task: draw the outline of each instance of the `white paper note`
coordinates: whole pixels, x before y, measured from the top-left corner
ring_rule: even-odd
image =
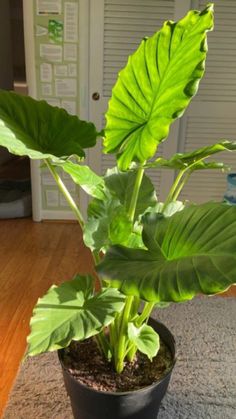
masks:
[[[62,79],[55,79],[55,93],[57,97],[76,97],[77,93],[77,80],[75,79],[68,78],[64,78]]]
[[[45,44],[40,44],[40,57],[48,61],[53,62],[61,62],[62,60],[62,47],[61,45]]]
[[[76,77],[77,75],[77,64],[73,63],[69,63],[68,66],[68,76],[72,77]]]
[[[55,65],[54,68],[54,75],[58,77],[58,76],[65,77],[68,75],[68,70],[67,65]]]
[[[61,14],[61,8],[62,10],[61,4],[62,6],[62,0],[37,0],[37,14],[40,15],[47,15],[51,14],[56,15]]]
[[[67,42],[77,42],[78,40],[78,3],[66,2],[64,7],[64,41]]]
[[[36,36],[43,36],[48,34],[48,29],[42,26],[38,25],[36,27]]]
[[[77,61],[77,45],[75,44],[64,44],[64,60],[67,61]]]
[[[52,80],[52,65],[48,63],[42,63],[40,66],[40,78],[41,82],[46,82],[50,83]]]
[[[51,96],[52,94],[52,85],[47,83],[43,83],[42,82],[41,87],[42,96]]]

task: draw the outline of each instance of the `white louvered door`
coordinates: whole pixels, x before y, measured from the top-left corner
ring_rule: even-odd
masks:
[[[216,143],[221,139],[236,140],[236,0],[215,0],[215,27],[213,32],[209,33],[208,40],[209,50],[206,65],[206,72],[200,84],[199,91],[181,122],[181,141],[179,145],[179,152],[190,152],[197,148]],[[196,172],[192,177],[182,193],[182,199],[189,199],[195,202],[202,202],[210,200],[214,200],[221,201],[223,197],[226,187],[226,175],[218,171],[207,171],[205,172]],[[232,167],[232,171],[236,171],[236,153],[225,152],[214,156],[213,160],[222,161]],[[202,9],[206,5],[203,0],[195,2],[194,7]]]
[[[151,36],[154,32],[160,28],[166,19],[176,19],[176,0],[91,0],[90,7],[91,14],[90,17],[91,31],[90,44],[90,119],[94,121],[97,127],[102,128],[105,123],[104,116],[111,93],[112,87],[116,80],[118,72],[125,66],[128,57],[137,47],[144,36]],[[95,170],[100,173],[104,173],[108,167],[112,167],[115,160],[113,156],[103,154],[101,159],[101,143],[96,150],[89,151],[89,162]],[[172,183],[174,175],[172,171],[166,171],[162,172],[155,170],[150,170],[149,174],[160,197],[165,196],[165,191]],[[177,151],[177,146],[178,122],[171,130],[170,138],[167,144],[165,143],[159,147],[158,155],[166,155]],[[183,0],[180,7],[183,15],[188,8],[189,1]],[[92,100],[92,96],[95,91],[99,93],[100,99],[96,101]],[[161,188],[162,193],[159,192]]]
[[[104,114],[107,108],[107,103],[111,93],[111,89],[116,79],[118,71],[125,65],[127,58],[136,48],[143,36],[150,35],[162,26],[164,19],[180,19],[189,8],[204,9],[206,2],[201,0],[190,1],[183,0],[90,0],[90,94],[90,117],[100,129],[104,124]],[[236,0],[215,0],[215,30],[208,35],[209,52],[207,59],[205,76],[201,82],[199,91],[184,116],[172,126],[169,138],[159,149],[159,154],[167,157],[176,152],[187,152],[203,146],[215,143],[221,139],[236,140],[236,11]],[[194,174],[182,194],[182,199],[189,199],[195,202],[202,202],[208,200],[221,200],[226,189],[226,175],[216,171],[207,171]],[[89,162],[97,172],[104,173],[107,168],[112,166],[114,159],[112,155],[101,155],[101,143],[96,150],[89,151]],[[162,200],[173,181],[174,173],[170,171],[152,171],[150,173],[157,191],[162,191],[159,195]],[[223,153],[213,159],[229,164],[236,172],[236,153]],[[98,101],[91,100],[93,92],[97,92],[101,95]]]

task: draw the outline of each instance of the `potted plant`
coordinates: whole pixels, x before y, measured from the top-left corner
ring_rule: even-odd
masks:
[[[92,251],[100,284],[97,289],[97,279],[89,275],[79,275],[59,286],[52,286],[36,304],[31,321],[31,332],[28,338],[28,355],[66,348],[59,352],[67,389],[70,394],[75,417],[92,418],[156,418],[160,402],[166,390],[174,363],[174,340],[170,332],[162,325],[149,320],[153,309],[169,303],[186,301],[199,294],[211,295],[223,291],[235,282],[236,208],[223,203],[209,203],[198,205],[178,201],[178,197],[189,177],[195,170],[226,169],[225,164],[207,160],[210,156],[221,151],[236,149],[236,144],[229,141],[222,141],[191,153],[176,154],[169,159],[158,157],[158,145],[167,137],[171,123],[182,114],[197,91],[199,82],[203,75],[207,51],[206,34],[213,26],[213,6],[209,4],[203,12],[191,11],[177,23],[166,21],[161,30],[143,41],[120,73],[112,92],[106,117],[105,132],[97,132],[95,126],[46,103],[5,91],[0,92],[0,143],[12,153],[44,161],[69,204],[83,230],[84,242]],[[132,391],[136,384],[125,390],[116,392],[92,389],[85,385],[88,374],[84,373],[85,381],[79,384],[71,372],[75,371],[82,358],[92,356],[92,364],[102,361],[116,379],[127,371],[138,369],[139,375],[146,362],[154,371],[157,359],[165,353],[162,377],[147,383],[147,387]],[[104,152],[117,154],[117,165],[101,177],[83,163],[85,148],[93,147],[100,135],[104,135]],[[158,201],[153,185],[145,172],[149,167],[174,169],[177,175],[164,204]],[[92,198],[88,206],[88,219],[84,220],[80,210],[66,188],[60,176],[61,169],[70,175],[74,182],[87,192]],[[98,347],[102,355],[96,352]]]

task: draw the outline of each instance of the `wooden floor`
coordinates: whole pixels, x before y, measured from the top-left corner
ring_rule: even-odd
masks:
[[[29,331],[29,321],[33,307],[39,296],[43,295],[52,283],[57,283],[70,279],[78,272],[84,273],[93,271],[91,257],[89,251],[83,246],[80,228],[77,224],[47,223],[34,223],[28,219],[23,220],[12,220],[0,221],[0,418],[26,348],[26,337]],[[228,291],[227,295],[236,295],[235,288]]]
[[[29,321],[33,307],[39,296],[43,295],[52,283],[57,283],[70,279],[77,273],[92,272],[92,262],[89,251],[82,244],[81,230],[77,224],[47,223],[34,223],[28,219],[24,220],[8,220],[0,221],[0,418],[1,416],[21,360],[26,348],[26,337],[29,331]]]

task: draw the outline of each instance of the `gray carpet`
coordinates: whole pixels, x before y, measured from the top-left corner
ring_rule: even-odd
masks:
[[[178,351],[178,360],[173,373],[169,389],[161,407],[158,419],[236,419],[236,298],[198,298],[192,302],[175,305],[156,311],[155,316],[163,322],[173,331],[176,338]],[[13,390],[5,415],[3,419],[72,419],[70,407],[62,382],[56,354],[51,353],[27,360],[22,367]]]

